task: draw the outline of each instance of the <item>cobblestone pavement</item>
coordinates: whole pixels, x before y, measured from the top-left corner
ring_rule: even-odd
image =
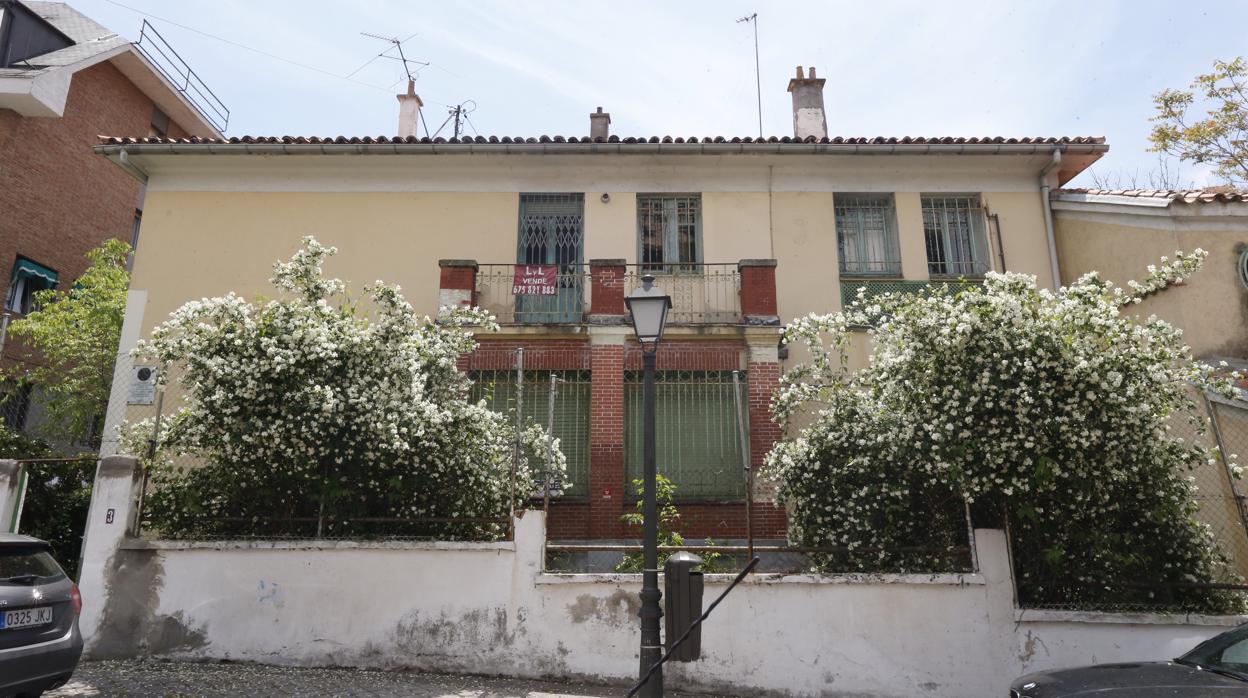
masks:
[[[119,697],[124,698],[237,698],[249,696],[364,698],[563,698],[625,696],[627,688],[605,686],[406,672],[342,669],[315,669],[266,666],[250,664],[200,664],[153,661],[102,661],[81,663],[73,679],[64,687],[44,694],[45,698]],[[699,698],[711,698],[703,693]]]

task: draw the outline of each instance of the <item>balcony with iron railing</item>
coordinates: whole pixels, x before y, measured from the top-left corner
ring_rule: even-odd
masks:
[[[503,263],[480,264],[472,260],[441,260],[440,305],[475,305],[492,313],[502,325],[565,325],[627,323],[624,297],[641,285],[643,276],[655,276],[655,284],[671,296],[673,305],[667,321],[673,325],[777,325],[774,260],[743,260],[737,263],[627,264],[623,259],[591,260],[589,264],[530,265]]]

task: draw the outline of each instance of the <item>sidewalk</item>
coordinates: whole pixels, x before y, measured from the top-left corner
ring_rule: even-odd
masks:
[[[271,696],[310,698],[328,696],[339,698],[541,698],[624,697],[627,687],[561,683],[467,676],[366,670],[289,668],[248,664],[196,664],[153,661],[82,662],[72,680],[64,687],[44,694],[44,698],[99,698],[116,696],[124,698],[165,698]],[[668,696],[694,695],[668,692]],[[703,698],[712,698],[705,694],[695,694]]]

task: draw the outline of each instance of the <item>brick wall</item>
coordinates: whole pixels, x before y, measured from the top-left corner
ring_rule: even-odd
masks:
[[[620,536],[623,527],[620,517],[626,509],[624,451],[624,389],[623,380],[625,348],[622,344],[592,346],[590,441],[590,499],[591,511],[590,534],[596,538],[611,538]]]
[[[0,224],[0,292],[6,295],[14,262],[20,254],[58,272],[62,290],[72,284],[86,267],[85,253],[110,237],[130,241],[139,190],[139,183],[90,149],[102,134],[147,136],[154,104],[109,62],[103,62],[73,75],[64,115],[59,118],[26,118],[10,110],[0,109]],[[10,343],[0,366],[11,364],[21,349]],[[171,135],[186,133],[180,125],[171,124]]]

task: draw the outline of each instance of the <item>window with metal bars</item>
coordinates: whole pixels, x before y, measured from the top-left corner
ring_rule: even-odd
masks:
[[[645,272],[672,273],[676,271],[696,271],[701,260],[701,200],[699,194],[664,195],[637,195],[638,225],[638,256]]]
[[[927,256],[930,276],[983,276],[990,268],[984,216],[979,197],[974,195],[922,195],[921,200]]]
[[[656,373],[656,471],[676,483],[676,498],[741,499],[745,497],[745,477],[734,388],[731,371],[661,371]],[[644,417],[643,374],[639,370],[625,373],[625,453],[627,492],[633,492],[632,481],[643,478]],[[742,371],[741,392],[743,410],[747,398],[745,376]]]
[[[900,252],[895,219],[894,197],[890,194],[880,195],[836,194],[834,200],[839,262],[841,275],[854,276],[875,275],[900,276],[902,271]]]
[[[588,495],[589,430],[590,408],[590,373],[586,371],[555,371],[558,381],[556,386],[553,433],[560,441],[560,448],[567,458],[567,473],[564,489],[564,498],[580,498]],[[517,398],[517,373],[512,370],[469,371],[468,376],[473,382],[469,398],[474,401],[484,400],[491,410],[504,414],[514,421]],[[525,371],[524,376],[524,388],[520,415],[527,422],[534,422],[545,427],[549,424],[550,371]]]

